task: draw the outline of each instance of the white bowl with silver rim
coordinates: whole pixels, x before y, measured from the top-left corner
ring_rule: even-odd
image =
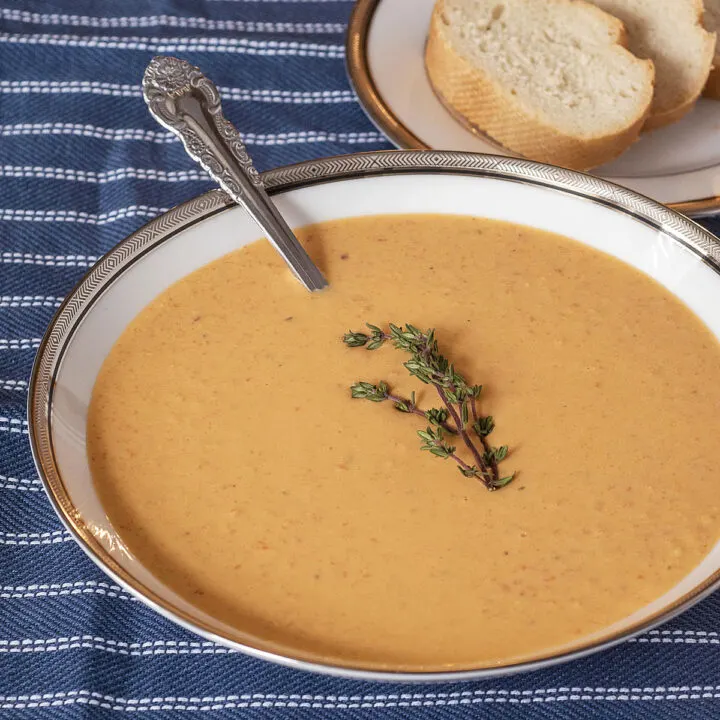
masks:
[[[56,511],[79,545],[112,579],[145,604],[202,637],[255,656],[297,668],[367,680],[442,681],[474,679],[543,667],[592,653],[662,623],[704,597],[720,584],[720,543],[672,589],[629,617],[566,647],[557,648],[530,661],[470,671],[411,673],[376,672],[358,668],[316,664],[271,651],[259,638],[256,643],[240,637],[237,630],[204,613],[168,588],[126,548],[121,535],[112,525],[92,484],[86,446],[87,412],[95,380],[105,358],[128,324],[168,286],[200,267],[258,238],[254,223],[220,191],[211,191],[171,210],[134,233],[102,258],[67,297],[43,339],[32,375],[29,398],[30,439],[37,468]],[[290,227],[350,217],[392,213],[442,213],[504,220],[558,233],[608,253],[650,275],[679,298],[720,338],[720,241],[683,216],[633,192],[594,177],[518,159],[486,155],[432,151],[393,151],[324,159],[270,171],[263,178]]]

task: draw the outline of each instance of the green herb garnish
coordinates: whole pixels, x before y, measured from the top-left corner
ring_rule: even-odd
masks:
[[[348,331],[342,339],[350,347],[364,347],[368,350],[377,350],[390,340],[396,348],[410,353],[410,359],[403,364],[405,368],[422,382],[434,387],[444,406],[423,411],[417,407],[415,392],[407,399],[392,393],[385,381],[374,384],[362,381],[351,385],[351,397],[375,402],[391,401],[399,412],[423,416],[430,424],[426,429],[417,432],[422,441],[421,449],[443,459],[453,458],[463,476],[479,479],[490,491],[504,487],[513,480],[515,473],[501,477],[498,466],[508,455],[508,446],[494,447],[489,444],[488,437],[494,430],[495,424],[492,416],[481,416],[478,411],[478,399],[482,391],[482,385],[470,385],[439,350],[434,329],[423,332],[409,323],[405,327],[389,324],[389,334],[376,325],[367,324],[369,333]],[[448,436],[454,436],[461,439],[472,456],[475,464],[469,464],[456,454],[456,446],[450,443]]]

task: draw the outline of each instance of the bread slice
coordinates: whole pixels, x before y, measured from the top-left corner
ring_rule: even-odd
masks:
[[[577,169],[586,169],[608,162],[623,152],[637,137],[653,100],[653,62],[636,58],[625,47],[623,23],[583,0],[438,0],[433,13],[425,55],[427,74],[436,93],[449,110],[516,153],[535,160]]]
[[[625,24],[628,34],[629,49],[638,57],[652,59],[655,65],[656,78],[654,100],[644,129],[648,130],[660,127],[676,121],[690,110],[702,92],[711,69],[715,50],[715,35],[703,29],[703,0],[591,0],[595,5],[618,18]]]
[[[709,75],[704,91],[705,95],[716,99],[720,99],[720,43],[717,43],[713,63],[713,67]],[[704,25],[707,30],[716,34],[720,29],[720,0],[705,0],[705,6]]]

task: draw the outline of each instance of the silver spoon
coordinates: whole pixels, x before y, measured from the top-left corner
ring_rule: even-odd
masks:
[[[321,290],[329,284],[299,242],[267,194],[260,176],[255,168],[238,131],[222,114],[220,97],[216,87],[198,68],[183,60],[172,57],[154,57],[143,76],[143,95],[151,114],[161,124],[181,139],[188,154],[199,163],[230,197],[247,211],[282,256],[301,283],[310,291]]]

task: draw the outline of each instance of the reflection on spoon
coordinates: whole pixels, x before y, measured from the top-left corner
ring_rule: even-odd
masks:
[[[183,60],[172,57],[156,57],[149,64],[143,77],[143,93],[150,112],[157,121],[181,139],[188,154],[199,163],[232,199],[246,209],[287,263],[301,283],[310,291],[320,290],[328,284],[320,271],[307,254],[269,197],[236,128],[222,114],[220,97],[216,87],[198,68]]]

